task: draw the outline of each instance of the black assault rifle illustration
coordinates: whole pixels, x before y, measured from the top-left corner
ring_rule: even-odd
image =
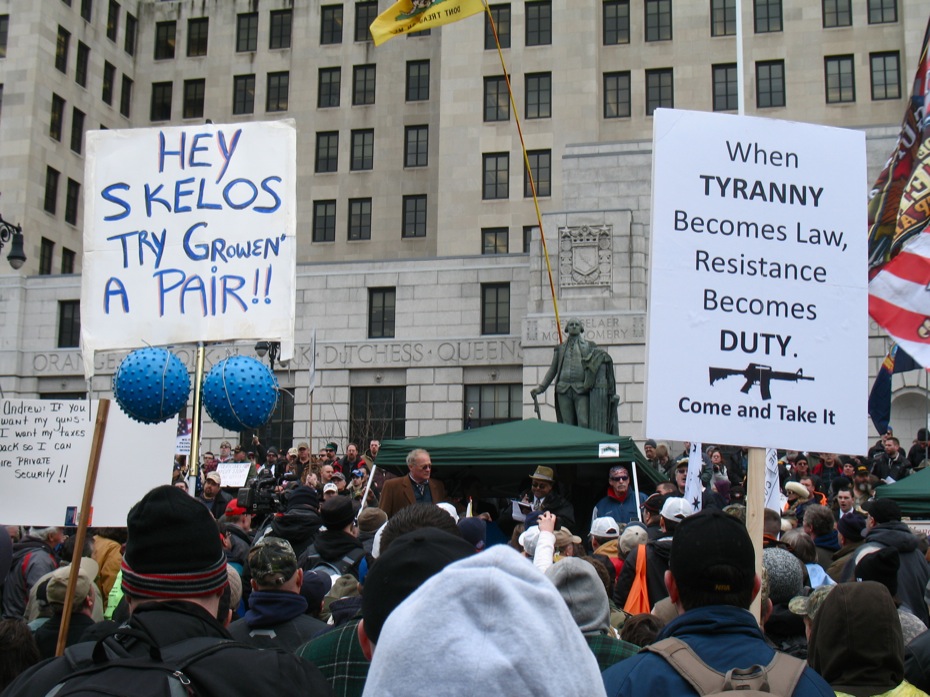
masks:
[[[805,377],[801,368],[794,372],[785,372],[773,371],[771,367],[751,362],[745,370],[709,367],[709,376],[711,386],[719,380],[736,375],[742,375],[746,381],[740,391],[748,394],[752,386],[759,383],[761,395],[764,400],[771,400],[770,384],[772,380],[780,380],[796,382],[801,380],[814,381],[813,377]]]

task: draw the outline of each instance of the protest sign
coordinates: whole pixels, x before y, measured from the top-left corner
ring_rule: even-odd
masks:
[[[292,355],[296,296],[296,131],[292,121],[97,131],[87,133],[87,149],[81,313],[85,374],[92,375],[94,351],[179,343],[256,339],[281,341],[281,360],[288,360]]]
[[[233,462],[218,463],[216,470],[220,475],[222,487],[244,487],[251,467],[251,462]]]
[[[47,400],[0,399],[0,488],[4,521],[9,524],[44,526],[63,526],[69,518],[76,524],[78,510],[81,504],[99,402]],[[117,409],[110,409],[93,499],[92,525],[100,527],[125,527],[128,510],[150,489],[170,482],[177,423],[173,420],[157,425],[147,425],[134,421]]]
[[[659,109],[655,114],[650,294],[647,351],[646,431],[651,437],[833,452],[866,451],[867,341],[866,162],[864,133],[760,118]]]

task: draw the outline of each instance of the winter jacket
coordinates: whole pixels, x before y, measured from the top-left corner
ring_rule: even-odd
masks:
[[[597,503],[592,514],[592,518],[611,516],[619,524],[625,524],[631,521],[639,520],[637,512],[639,508],[646,500],[645,494],[640,493],[638,502],[633,490],[629,488],[623,501],[618,497],[612,488],[608,487],[607,495]]]
[[[665,585],[664,576],[668,569],[669,557],[672,541],[672,537],[665,537],[653,542],[649,542],[645,545],[646,557],[646,574],[648,598],[650,607],[669,595]],[[637,562],[640,547],[636,546],[630,551],[625,560],[619,577],[614,587],[613,600],[619,608],[624,606],[635,578]]]
[[[19,619],[23,618],[31,589],[42,576],[55,570],[58,566],[58,561],[52,549],[45,541],[29,536],[13,546],[13,558],[3,587],[2,618]]]
[[[897,597],[926,625],[930,626],[930,615],[925,597],[925,593],[930,582],[930,564],[919,550],[917,538],[906,524],[899,521],[892,521],[880,524],[866,531],[865,543],[849,562],[854,571],[855,560],[865,549],[886,546],[897,549],[900,557],[900,566],[898,572],[898,588]]]
[[[278,648],[292,653],[322,630],[327,629],[328,625],[320,620],[305,614],[307,607],[307,600],[301,595],[293,592],[260,590],[252,592],[249,598],[249,608],[244,617],[229,625],[228,630],[233,638],[261,649]]]

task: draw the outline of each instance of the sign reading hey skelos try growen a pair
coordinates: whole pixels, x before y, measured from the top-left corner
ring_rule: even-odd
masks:
[[[645,431],[650,437],[832,452],[864,452],[867,446],[867,305],[866,168],[864,135],[860,132],[757,118],[661,109],[655,113],[651,264]]]

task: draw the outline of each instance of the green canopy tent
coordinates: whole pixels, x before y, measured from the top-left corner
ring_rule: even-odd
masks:
[[[902,480],[891,485],[881,486],[876,489],[876,498],[890,498],[898,503],[903,515],[913,518],[930,519],[930,467],[927,467]]]
[[[585,528],[593,506],[606,492],[609,466],[619,463],[632,464],[636,470],[640,490],[648,495],[665,477],[647,464],[645,457],[630,437],[612,435],[555,422],[528,419],[439,435],[382,442],[376,464],[396,473],[406,472],[405,459],[410,450],[418,447],[429,451],[434,468],[434,476],[444,481],[448,492],[453,493],[458,482],[471,475],[480,479],[489,495],[502,498],[514,497],[528,485],[529,477],[539,465],[555,468],[557,481],[570,490],[568,494],[575,506],[576,520]]]

